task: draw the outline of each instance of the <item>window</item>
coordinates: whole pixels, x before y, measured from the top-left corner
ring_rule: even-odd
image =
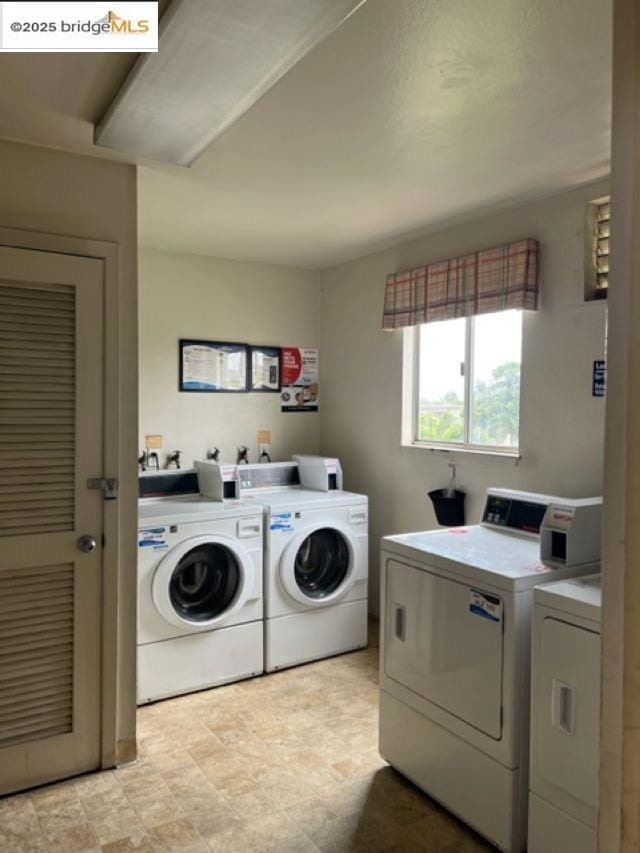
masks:
[[[609,271],[610,208],[610,197],[604,197],[587,203],[586,226],[585,281],[585,301],[607,298]]]
[[[505,311],[426,324],[412,328],[414,352],[413,381],[413,443],[430,445],[517,452],[519,444],[520,389],[522,325],[522,311]]]

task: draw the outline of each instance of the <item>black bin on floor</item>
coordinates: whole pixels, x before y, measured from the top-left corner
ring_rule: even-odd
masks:
[[[437,520],[439,525],[447,527],[461,526],[465,524],[464,502],[466,493],[456,490],[453,496],[449,497],[447,489],[438,489],[429,492],[428,496],[431,500],[433,504]]]

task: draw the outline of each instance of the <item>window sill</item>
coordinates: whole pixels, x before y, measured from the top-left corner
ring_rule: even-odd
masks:
[[[415,441],[415,442],[401,444],[401,449],[413,449],[421,451],[428,451],[444,453],[454,453],[466,455],[475,455],[506,458],[517,461],[522,458],[519,449],[484,448],[475,446],[459,446],[447,444],[442,444],[422,442]]]

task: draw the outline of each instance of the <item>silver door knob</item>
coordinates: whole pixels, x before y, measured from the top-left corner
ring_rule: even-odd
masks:
[[[77,541],[77,549],[85,553],[92,553],[96,551],[97,545],[96,541],[91,535],[87,534],[80,537]]]

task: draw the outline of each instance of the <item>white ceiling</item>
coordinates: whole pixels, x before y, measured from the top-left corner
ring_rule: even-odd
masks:
[[[319,268],[378,249],[412,232],[440,227],[458,218],[562,190],[605,175],[609,169],[611,33],[611,4],[606,0],[368,0],[345,24],[297,65],[189,170],[145,164],[140,173],[140,240],[145,246]],[[97,153],[90,143],[91,127],[127,70],[127,56],[57,57],[30,57],[0,56],[0,135]],[[56,59],[59,79],[40,72]],[[7,69],[20,85],[7,93]],[[61,85],[73,59],[78,67]]]

